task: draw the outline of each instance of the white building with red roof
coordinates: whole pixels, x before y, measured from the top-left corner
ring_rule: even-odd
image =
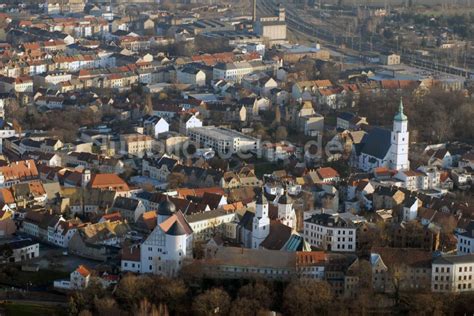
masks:
[[[168,198],[159,204],[157,215],[157,225],[140,247],[140,261],[141,273],[150,273],[168,276],[172,276],[176,275],[182,266],[185,259],[192,258],[192,250],[193,230],[186,220],[184,216],[180,211],[176,211],[176,207]]]

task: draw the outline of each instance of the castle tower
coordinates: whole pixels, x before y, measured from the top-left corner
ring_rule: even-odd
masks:
[[[257,198],[256,205],[256,211],[253,220],[252,241],[251,245],[252,249],[258,249],[260,245],[263,241],[269,235],[270,229],[270,220],[268,214],[269,205],[267,200],[262,189],[261,195]]]
[[[296,216],[295,211],[293,207],[293,202],[292,198],[288,195],[288,191],[286,191],[286,193],[279,198],[278,201],[278,218],[283,224],[292,228],[296,227]]]
[[[157,213],[157,223],[158,225],[162,223],[176,212],[176,207],[174,203],[170,201],[169,196],[168,197],[167,195],[165,200],[159,203]]]
[[[89,183],[91,180],[91,171],[89,169],[85,169],[84,171],[83,169],[81,183],[82,187],[86,187]]]
[[[393,129],[391,135],[390,167],[391,169],[398,170],[405,170],[409,169],[409,162],[408,158],[409,144],[408,120],[407,116],[403,112],[403,103],[401,98],[398,113],[395,115],[393,123]]]

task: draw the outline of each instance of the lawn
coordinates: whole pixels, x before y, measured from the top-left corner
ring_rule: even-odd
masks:
[[[7,316],[11,315],[20,316],[31,316],[29,315],[38,316],[43,315],[54,316],[67,315],[64,309],[60,307],[49,305],[45,305],[30,303],[16,303],[8,303],[0,305],[3,310]]]

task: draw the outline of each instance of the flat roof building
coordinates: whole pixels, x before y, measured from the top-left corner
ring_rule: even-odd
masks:
[[[240,152],[256,151],[260,146],[260,140],[258,139],[241,133],[227,128],[211,126],[207,126],[203,127],[191,128],[186,131],[191,140],[205,147],[211,147],[219,154],[234,154]]]

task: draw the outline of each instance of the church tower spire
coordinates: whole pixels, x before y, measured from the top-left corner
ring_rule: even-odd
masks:
[[[391,135],[391,150],[390,161],[389,161],[391,169],[398,170],[404,170],[409,169],[409,162],[408,158],[409,144],[408,117],[404,114],[404,110],[403,101],[400,97],[399,109],[394,118],[393,125],[393,129]]]
[[[256,210],[255,215],[253,219],[252,236],[251,248],[258,249],[260,245],[265,239],[269,235],[270,229],[270,221],[268,213],[269,205],[267,200],[264,194],[264,190],[262,187],[262,191],[258,197],[256,203]]]
[[[404,109],[402,97],[401,96],[400,100],[398,112],[395,116],[394,120],[397,121],[406,121],[408,120],[406,115],[404,113]]]

